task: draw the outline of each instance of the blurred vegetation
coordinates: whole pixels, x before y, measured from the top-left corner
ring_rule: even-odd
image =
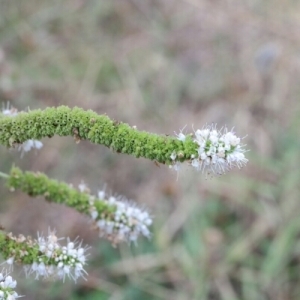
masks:
[[[83,180],[96,192],[105,183],[115,192],[125,195],[150,208],[155,219],[152,240],[140,240],[137,246],[123,245],[115,249],[108,242],[98,239],[85,218],[69,209],[45,203],[42,199],[32,199],[20,193],[9,193],[2,182],[0,190],[1,225],[15,233],[36,235],[37,230],[47,232],[48,227],[57,229],[58,236],[83,237],[83,242],[92,245],[87,280],[78,282],[38,282],[24,276],[16,267],[14,276],[18,279],[18,293],[26,295],[23,299],[99,299],[103,300],[142,299],[265,300],[300,299],[300,212],[299,185],[300,177],[299,134],[300,22],[300,1],[284,0],[265,1],[209,0],[125,0],[97,1],[72,0],[60,1],[30,0],[24,1],[0,0],[0,102],[11,104],[21,110],[61,105],[77,106],[103,113],[144,130],[162,134],[174,134],[187,124],[188,131],[212,122],[235,128],[238,135],[244,136],[250,150],[248,157],[250,161],[247,167],[223,176],[206,180],[204,176],[188,168],[177,175],[163,165],[159,168],[151,162],[112,153],[106,148],[84,142],[78,145],[70,138],[54,138],[44,141],[44,148],[21,159],[18,152],[0,148],[0,170],[6,173],[13,163],[24,169],[45,172],[48,176],[77,185]]]

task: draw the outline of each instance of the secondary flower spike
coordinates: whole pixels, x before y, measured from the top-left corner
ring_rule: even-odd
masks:
[[[103,191],[98,192],[98,197],[90,195],[90,191],[84,183],[79,184],[79,191],[64,183],[50,179],[45,175],[40,173],[26,172],[22,172],[19,168],[13,167],[7,179],[7,185],[12,191],[18,189],[26,193],[31,196],[44,196],[47,201],[65,205],[74,209],[91,217],[94,227],[98,230],[100,237],[104,237],[110,240],[114,245],[120,242],[136,242],[139,236],[142,235],[148,238],[150,237],[149,227],[152,223],[152,219],[148,212],[144,209],[139,208],[134,202],[128,200],[122,196],[109,196]]]
[[[37,239],[33,239],[20,235],[16,237],[9,233],[0,232],[0,252],[5,259],[7,264],[11,265],[14,263],[18,263],[23,265],[27,275],[34,274],[35,279],[44,278],[56,278],[65,280],[66,276],[76,281],[79,277],[83,277],[87,274],[84,268],[86,261],[86,253],[87,247],[82,247],[81,243],[77,242],[73,242],[68,239],[66,246],[63,246],[58,242],[64,238],[57,238],[54,231],[49,231],[48,237],[44,237],[39,235]]]

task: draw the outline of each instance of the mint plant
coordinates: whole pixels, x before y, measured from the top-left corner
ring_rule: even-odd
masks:
[[[43,145],[40,139],[49,138],[55,135],[64,136],[73,136],[77,143],[85,139],[93,143],[103,145],[118,153],[123,153],[137,157],[143,157],[168,166],[178,171],[183,164],[187,164],[193,167],[198,171],[208,174],[223,174],[234,167],[240,168],[247,164],[245,145],[241,144],[241,139],[236,136],[234,132],[224,128],[217,130],[216,125],[206,126],[191,133],[186,133],[182,130],[174,136],[158,135],[138,130],[124,123],[113,120],[105,115],[99,115],[91,110],[87,111],[76,107],[72,109],[64,106],[42,110],[36,110],[19,112],[7,104],[0,114],[0,144],[9,148],[16,148],[23,154],[33,149],[41,149]],[[148,212],[122,196],[109,196],[102,190],[96,195],[91,195],[88,186],[82,182],[77,189],[65,183],[54,180],[41,173],[25,172],[13,166],[8,174],[0,172],[0,177],[6,180],[7,187],[12,191],[19,190],[33,197],[40,196],[44,197],[46,201],[53,202],[70,207],[89,217],[93,228],[97,230],[100,237],[106,238],[115,246],[121,242],[135,243],[140,235],[150,238],[151,234],[149,228],[152,223],[152,217]],[[27,275],[33,274],[35,279],[51,277],[61,279],[70,278],[76,280],[81,277],[85,278],[87,274],[85,268],[88,247],[83,245],[78,241],[71,242],[68,238],[65,246],[61,245],[61,240],[57,237],[55,232],[50,230],[47,237],[40,235],[35,239],[21,235],[17,237],[1,229],[0,234],[0,252],[9,268],[16,263],[23,265]],[[0,299],[15,299],[20,296],[12,290],[16,285],[9,275],[3,275],[4,270],[0,275]]]

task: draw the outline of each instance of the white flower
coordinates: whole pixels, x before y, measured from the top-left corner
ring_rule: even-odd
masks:
[[[99,191],[98,192],[98,198],[100,199],[104,199],[105,197],[105,191],[103,190]]]
[[[87,189],[87,185],[82,181],[78,186],[78,187],[81,193],[82,191],[82,193],[85,192]]]
[[[112,197],[114,196],[107,197],[103,191],[99,191],[98,194],[99,198],[95,200],[94,205],[91,205],[90,214],[96,225],[99,231],[99,236],[108,238],[113,244],[116,244],[123,241],[131,241],[136,242],[139,235],[143,235],[149,238],[150,236],[150,232],[148,228],[152,223],[152,219],[147,211],[141,209],[131,202],[121,197]],[[101,202],[108,207],[107,211],[97,211],[97,202]]]
[[[174,169],[177,173],[179,171],[181,166],[179,162],[178,161],[176,162],[172,163],[174,164],[169,165],[169,168]]]
[[[32,149],[41,149],[43,147],[43,143],[41,141],[35,140],[30,139],[19,145],[18,150],[23,152],[22,153],[28,152]]]
[[[15,107],[10,107],[10,103],[8,101],[6,105],[7,106],[3,105],[2,112],[2,114],[6,116],[16,116],[18,113],[17,109],[13,108]]]
[[[177,156],[175,151],[174,150],[170,156],[170,158],[174,161],[175,160]]]
[[[16,280],[15,280],[5,272],[3,270],[0,274],[0,299],[7,300],[14,300],[20,297],[17,292],[14,291],[15,287],[16,289],[17,284]]]
[[[174,132],[177,137],[177,139],[183,142],[185,141],[186,137],[186,136],[187,135],[183,134],[183,130],[184,130],[186,126],[183,126],[185,127],[181,130],[180,131],[178,135],[176,132]]]
[[[199,145],[198,151],[199,157],[198,156],[199,165],[192,161],[192,166],[194,166],[198,169],[204,171],[220,174],[222,174],[233,167],[236,166],[240,168],[246,164],[248,160],[245,158],[244,153],[245,151],[240,144],[241,139],[236,136],[233,132],[229,131],[229,133],[225,127],[221,132],[216,130],[215,126],[209,126],[204,129],[195,131],[195,137],[194,142]]]
[[[240,168],[247,164],[248,159],[246,159],[244,154],[246,151],[243,145],[240,144],[241,140],[232,131],[228,131],[226,127],[218,131],[215,125],[210,126],[207,126],[202,129],[198,129],[194,131],[194,142],[197,146],[197,151],[198,155],[192,153],[191,157],[190,164],[199,171],[210,173],[222,174],[234,167]],[[176,161],[175,151],[171,155],[172,162],[171,167],[178,170],[180,165],[178,161]]]
[[[186,136],[181,132],[177,135],[177,139],[181,141],[185,141]]]
[[[11,257],[7,259],[6,262],[7,264],[12,265],[14,261],[14,257]]]
[[[61,246],[59,242],[62,238],[57,238],[54,232],[49,230],[49,235],[45,237],[38,235],[38,239],[31,244],[32,247],[37,247],[41,253],[35,259],[31,265],[27,265],[24,267],[27,275],[34,274],[36,279],[43,278],[57,278],[65,280],[66,277],[72,278],[75,282],[80,277],[84,277],[86,273],[84,266],[86,262],[86,253],[87,247],[81,247],[81,244],[76,241],[72,242],[68,239],[66,246]]]
[[[75,280],[80,277],[86,274],[84,267],[86,260],[86,253],[87,247],[82,248],[81,244],[76,241],[72,242],[68,239],[66,246],[61,246],[59,242],[63,238],[57,238],[55,232],[49,230],[49,233],[47,237],[42,236],[38,234],[38,237],[35,241],[30,238],[25,238],[24,236],[14,237],[11,233],[7,234],[7,238],[16,243],[20,248],[19,250],[13,249],[14,258],[13,256],[6,260],[7,265],[11,265],[16,260],[21,263],[24,257],[27,256],[27,265],[23,266],[27,275],[34,274],[36,279],[43,278],[61,278],[64,280],[66,276]],[[7,282],[12,289],[15,285],[15,281],[13,281],[8,277]],[[3,275],[0,275],[0,281],[3,280]],[[28,260],[29,256],[31,264],[28,264]],[[0,282],[0,287],[4,284]]]

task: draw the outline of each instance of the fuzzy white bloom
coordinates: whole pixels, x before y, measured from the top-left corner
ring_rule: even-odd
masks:
[[[0,300],[12,300],[16,299],[20,297],[17,292],[14,291],[15,287],[16,289],[17,282],[10,276],[5,272],[3,270],[0,274]]]
[[[236,136],[234,132],[230,131],[226,128],[222,128],[219,132],[214,124],[194,131],[194,137],[193,141],[198,145],[197,155],[191,155],[190,165],[200,171],[209,173],[222,174],[234,167],[240,168],[247,164],[248,159],[246,159],[244,154],[246,151],[244,145],[240,145],[241,139]],[[172,167],[178,170],[178,161],[175,161],[177,153],[173,152],[170,157],[173,161]],[[181,140],[179,134],[177,139]]]
[[[11,257],[7,259],[6,262],[8,265],[12,266],[14,262],[14,257]]]
[[[42,142],[38,140],[34,140],[30,139],[31,140],[28,140],[18,146],[18,150],[23,152],[22,153],[28,152],[32,149],[41,149],[43,147],[43,143]]]
[[[34,274],[36,279],[43,278],[56,278],[65,280],[66,276],[76,281],[79,277],[83,277],[87,274],[83,267],[86,263],[86,253],[87,247],[83,247],[76,241],[72,242],[67,238],[67,245],[62,247],[58,241],[64,239],[62,238],[58,239],[54,232],[50,231],[48,237],[38,236],[37,241],[33,244],[38,246],[40,253],[36,260],[31,265],[27,265],[24,267],[27,274]]]
[[[182,128],[178,134],[175,132],[174,132],[177,137],[177,139],[184,142],[186,138],[186,136],[183,132],[184,128],[185,130],[186,124],[183,129]]]
[[[173,151],[170,157],[173,161],[176,159],[177,155],[175,151]]]
[[[173,162],[170,166],[169,164],[169,168],[172,169],[173,169],[178,172],[180,170],[181,166],[180,162]]]
[[[43,147],[43,143],[41,141],[37,140],[29,139],[31,140],[28,140],[19,145],[18,146],[18,150],[22,152],[21,156],[23,156],[25,152],[29,152],[32,149],[40,149]],[[15,108],[10,106],[9,102],[7,102],[6,106],[4,105],[2,109],[2,114],[6,116],[14,117],[14,116],[18,115],[18,110]]]
[[[192,159],[192,166],[199,170],[218,174],[222,174],[233,167],[237,166],[239,168],[245,165],[248,160],[246,159],[244,154],[245,150],[240,143],[241,139],[236,136],[232,131],[228,131],[225,127],[223,130],[219,131],[216,130],[215,126],[208,126],[200,130],[196,130],[194,142],[198,144],[198,157]]]
[[[2,110],[2,114],[6,116],[16,116],[18,113],[17,109],[13,107],[11,107],[9,102],[6,103],[8,104],[1,106],[3,107]]]
[[[123,241],[132,242],[136,242],[139,235],[142,235],[149,238],[151,234],[148,227],[152,224],[152,219],[147,211],[141,209],[136,205],[130,201],[127,200],[122,197],[114,197],[112,196],[108,197],[104,191],[98,191],[98,198],[92,197],[90,213],[91,217],[95,223],[96,228],[99,230],[99,236],[108,238],[114,245]],[[99,215],[97,207],[101,202],[107,207],[106,212],[103,212]]]
[[[78,187],[81,193],[82,191],[82,193],[85,192],[87,189],[87,185],[82,181],[78,186]]]

